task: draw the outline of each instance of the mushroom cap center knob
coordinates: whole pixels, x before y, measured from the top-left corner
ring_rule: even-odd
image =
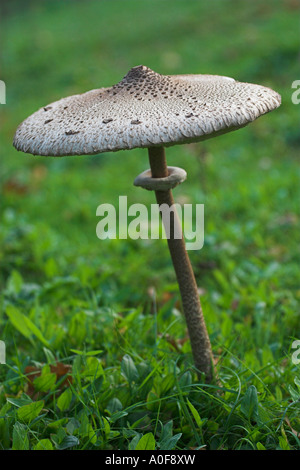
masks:
[[[186,171],[178,167],[168,166],[168,176],[160,178],[153,178],[152,175],[151,170],[149,169],[143,172],[135,178],[134,183],[135,186],[139,186],[145,188],[143,189],[158,191],[164,191],[172,189],[181,183],[186,179],[187,175]]]

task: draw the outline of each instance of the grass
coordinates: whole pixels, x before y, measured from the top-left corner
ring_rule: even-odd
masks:
[[[2,27],[1,73],[7,87],[7,104],[0,107],[0,176],[1,180],[0,273],[1,298],[0,339],[6,342],[7,365],[0,365],[0,449],[202,449],[300,449],[300,425],[299,414],[300,382],[299,365],[292,364],[292,342],[299,337],[299,146],[298,109],[291,101],[291,84],[298,76],[297,4],[293,0],[257,2],[218,1],[196,2],[146,0],[69,2],[53,1],[8,3]],[[192,365],[190,347],[180,309],[179,295],[165,240],[97,240],[96,233],[96,207],[103,202],[117,205],[119,195],[128,195],[128,203],[155,203],[153,194],[133,187],[133,179],[148,166],[146,152],[141,150],[91,157],[43,158],[19,154],[11,147],[16,125],[38,108],[58,98],[118,82],[131,67],[142,63],[161,73],[208,73],[224,75],[272,87],[283,96],[282,107],[239,131],[199,144],[169,148],[167,154],[169,164],[181,166],[189,173],[187,182],[174,190],[175,201],[205,204],[205,245],[199,252],[190,252],[220,378],[218,386],[200,383]]]

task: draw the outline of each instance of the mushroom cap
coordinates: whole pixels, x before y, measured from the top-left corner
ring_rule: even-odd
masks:
[[[280,106],[281,96],[271,89],[259,85],[240,82],[228,77],[212,75],[161,75],[142,65],[131,69],[120,82],[109,88],[102,88],[64,98],[38,110],[19,125],[15,134],[13,145],[19,150],[36,155],[55,156],[92,154],[136,148],[140,147],[167,146],[199,141],[243,127],[260,116]]]

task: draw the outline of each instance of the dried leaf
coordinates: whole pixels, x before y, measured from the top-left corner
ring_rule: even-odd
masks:
[[[58,391],[62,392],[65,387],[69,386],[72,382],[72,377],[68,374],[70,374],[73,366],[59,362],[58,362],[54,365],[50,365],[50,372],[56,374],[56,382],[60,380],[61,378],[65,376],[65,378],[60,385]],[[26,394],[35,400],[41,396],[41,392],[35,389],[34,381],[36,378],[41,376],[42,371],[42,367],[40,368],[33,366],[27,366],[25,369],[25,374],[27,377],[27,383]]]

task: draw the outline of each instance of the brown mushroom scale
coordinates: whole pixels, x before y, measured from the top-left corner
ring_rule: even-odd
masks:
[[[13,143],[18,150],[36,155],[58,156],[92,154],[137,148],[148,148],[151,171],[136,177],[135,184],[155,191],[158,205],[165,204],[171,207],[174,203],[171,189],[185,179],[184,170],[173,167],[167,168],[164,147],[172,145],[199,141],[243,127],[260,116],[278,107],[281,102],[280,96],[272,89],[258,85],[240,82],[228,77],[209,75],[179,75],[167,76],[161,75],[142,65],[131,69],[120,82],[109,88],[103,88],[61,99],[42,108],[29,117],[17,128]],[[192,268],[185,247],[184,238],[176,239],[173,234],[177,232],[179,221],[176,211],[173,217],[168,243],[181,294],[183,309],[186,319],[196,368],[200,377],[203,372],[208,382],[214,375],[212,351],[203,316],[196,283]]]

